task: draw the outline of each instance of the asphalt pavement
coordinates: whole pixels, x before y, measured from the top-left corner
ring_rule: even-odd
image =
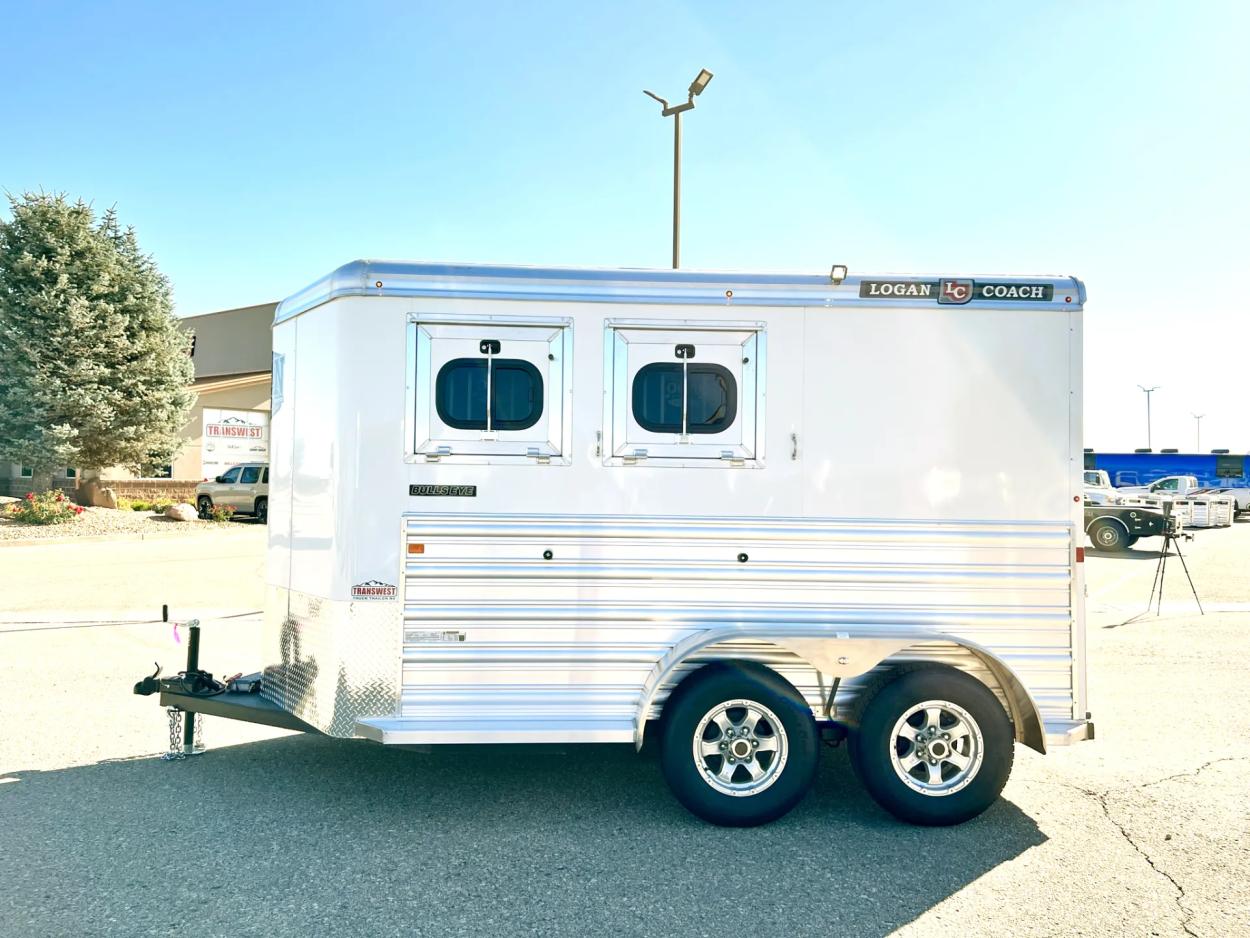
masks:
[[[666,792],[654,754],[625,747],[447,747],[415,752],[207,719],[208,753],[182,762],[161,762],[168,726],[154,699],[134,697],[129,687],[159,659],[170,671],[186,652],[170,625],[157,621],[160,603],[238,617],[206,620],[203,663],[218,674],[256,664],[263,542],[259,537],[164,542],[70,544],[0,549],[0,935],[256,935],[827,935],[885,936],[1250,935],[1250,714],[1244,694],[1250,643],[1250,524],[1242,523],[1181,545],[1208,614],[1199,617],[1177,557],[1170,557],[1162,616],[1141,616],[1159,556],[1147,540],[1121,558],[1089,554],[1089,674],[1098,739],[1042,756],[1017,746],[1015,770],[1002,799],[982,817],[952,829],[920,829],[898,823],[875,806],[854,780],[843,749],[825,749],[815,790],[794,812],[770,826],[749,830],[715,829],[688,815]]]

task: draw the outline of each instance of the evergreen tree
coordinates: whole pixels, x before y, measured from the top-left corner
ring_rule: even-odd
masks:
[[[111,208],[98,222],[89,204],[69,202],[63,195],[29,194],[10,198],[12,220],[0,223],[0,458],[33,468],[33,489],[47,490],[54,470],[65,465],[94,470],[116,465],[144,474],[170,462],[182,443],[179,436],[193,399],[189,338],[173,318],[170,286],[151,258],[140,251],[132,228],[121,229]]]

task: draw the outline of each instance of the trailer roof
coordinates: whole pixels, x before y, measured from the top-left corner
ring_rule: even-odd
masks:
[[[719,304],[741,306],[856,306],[973,305],[1005,308],[1080,307],[1086,298],[1083,284],[1073,277],[996,275],[987,277],[912,274],[850,275],[836,285],[828,273],[817,274],[687,270],[509,266],[501,265],[388,261],[361,259],[346,264],[284,300],[275,310],[275,324],[342,296],[453,297],[457,298],[671,304]]]

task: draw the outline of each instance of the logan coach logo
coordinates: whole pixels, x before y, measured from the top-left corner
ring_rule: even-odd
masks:
[[[865,280],[860,283],[859,297],[868,298],[919,298],[932,299],[935,294],[935,283],[928,281]]]
[[[972,299],[974,284],[972,280],[954,279],[940,281],[940,289],[938,297],[938,304],[954,304],[958,305],[967,303]]]
[[[354,585],[351,590],[352,600],[383,600],[394,599],[397,595],[397,587],[377,580],[370,580]]]

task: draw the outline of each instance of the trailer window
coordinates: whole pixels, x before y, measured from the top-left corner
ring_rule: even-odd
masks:
[[[763,322],[688,321],[674,318],[667,320],[606,320],[605,325],[605,421],[603,458],[608,465],[759,467],[762,463],[764,390],[766,339]]]
[[[1246,457],[1230,455],[1217,455],[1215,474],[1217,478],[1240,478],[1245,474],[1244,465]]]
[[[699,434],[720,433],[733,423],[737,409],[737,384],[732,374],[721,365],[701,363],[653,363],[640,368],[633,381],[632,400],[634,419],[646,430],[657,433],[684,433]]]
[[[439,418],[449,427],[464,430],[525,430],[537,423],[543,412],[543,382],[538,370],[529,362],[517,359],[494,360],[459,358],[448,362],[439,370],[435,388],[435,404]],[[489,415],[487,411],[488,387],[491,404]]]
[[[568,465],[571,436],[572,379],[572,322],[566,318],[432,314],[410,313],[408,335],[409,400],[406,421],[410,450],[405,460],[413,462]]]

